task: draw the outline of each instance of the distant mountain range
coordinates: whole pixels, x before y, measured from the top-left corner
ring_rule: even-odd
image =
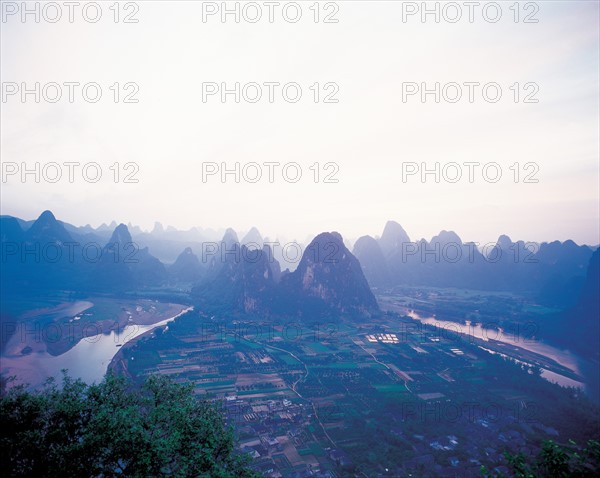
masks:
[[[379,313],[378,304],[368,284],[358,261],[344,245],[341,235],[334,232],[319,234],[307,247],[298,266],[293,272],[285,271],[281,274],[279,262],[275,259],[269,246],[265,244],[262,249],[251,249],[236,242],[228,245],[225,261],[201,284],[191,291],[197,299],[213,308],[217,304],[225,309],[269,316],[274,315],[297,316],[309,320],[331,315],[354,317],[364,317]]]
[[[109,239],[93,230],[82,231],[57,220],[51,211],[45,211],[25,230],[20,226],[24,222],[8,216],[0,217],[0,240],[2,248],[2,268],[0,272],[3,289],[59,289],[111,291],[127,291],[146,286],[159,285],[167,279],[165,266],[148,252],[147,248],[139,248],[133,241],[127,227],[123,224],[116,226]]]
[[[167,267],[150,253],[149,247],[140,248],[125,224],[117,224],[107,240],[107,227],[79,229],[61,222],[49,211],[44,211],[33,224],[8,216],[0,217],[0,237],[2,245],[2,265],[1,276],[4,292],[13,289],[67,289],[85,292],[95,291],[126,292],[146,287],[155,287],[173,282],[193,284],[192,293],[197,300],[212,307],[218,305],[229,311],[251,313],[296,315],[306,317],[340,314],[364,316],[379,312],[378,305],[364,276],[359,262],[345,246],[339,233],[323,233],[316,237],[304,251],[298,266],[292,273],[287,268],[283,273],[275,253],[254,227],[240,242],[234,230],[228,228],[219,242],[202,243],[200,258],[191,247],[185,247],[173,264]],[[152,234],[166,234],[158,224]]]
[[[341,313],[346,313],[352,315],[370,315],[378,312],[379,308],[374,296],[364,275],[359,261],[345,246],[341,235],[336,232],[318,234],[307,247],[297,268],[292,272],[283,276],[281,282],[281,286],[285,296],[296,310],[308,313],[319,311],[324,307],[331,308]]]
[[[166,281],[167,275],[165,266],[148,252],[148,248],[139,249],[133,241],[126,225],[120,224],[115,229],[110,239],[103,249],[100,258],[92,269],[90,288],[98,287],[104,289],[120,291],[134,289],[141,286],[159,285]]]
[[[546,336],[555,342],[560,343],[574,350],[578,350],[588,356],[598,358],[598,346],[600,342],[600,248],[592,254],[584,279],[575,296],[574,304],[566,310],[549,319],[546,328]]]
[[[593,251],[592,247],[576,245],[573,241],[543,243],[538,246],[501,235],[495,243],[481,251],[474,243],[464,242],[454,231],[442,231],[430,240],[412,241],[399,223],[389,220],[380,237],[363,236],[357,240],[351,254],[338,233],[322,233],[307,246],[297,245],[292,253],[272,244],[254,227],[240,240],[234,229],[228,229],[215,241],[216,230],[195,228],[184,232],[156,223],[151,232],[144,232],[135,226],[113,223],[95,228],[89,226],[77,227],[56,219],[50,211],[44,211],[35,222],[8,216],[0,216],[0,239],[2,243],[2,271],[3,287],[44,287],[70,289],[121,291],[170,283],[185,283],[216,297],[230,284],[236,306],[246,310],[283,309],[293,302],[318,308],[325,303],[339,310],[371,310],[376,305],[366,292],[364,278],[373,288],[386,288],[401,285],[451,287],[533,294],[542,303],[566,310],[575,307],[584,288]],[[260,256],[253,263],[246,259],[252,254]],[[279,300],[279,290],[285,291],[285,300]],[[314,256],[314,248],[320,248],[319,257]]]
[[[496,242],[481,250],[474,243],[464,242],[454,231],[442,231],[428,242],[424,239],[411,242],[408,235],[398,223],[391,221],[386,224],[380,239],[364,236],[356,241],[353,252],[360,262],[366,277],[372,287],[390,287],[401,285],[452,287],[482,290],[497,290],[533,294],[544,304],[565,308],[574,305],[583,284],[590,260],[594,251],[588,246],[579,246],[572,241],[543,243],[539,245],[521,241],[513,242],[507,235],[501,235]]]

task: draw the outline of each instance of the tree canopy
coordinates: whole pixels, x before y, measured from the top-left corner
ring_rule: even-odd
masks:
[[[551,440],[545,440],[539,455],[534,459],[528,459],[521,453],[513,454],[506,452],[505,457],[511,470],[511,476],[518,478],[566,478],[575,477],[588,478],[596,477],[600,468],[600,443],[595,440],[589,440],[586,446],[582,448],[577,446],[575,442],[570,441],[568,446],[562,446]],[[507,478],[502,473],[496,474],[490,472],[482,466],[482,475],[486,478]]]
[[[150,376],[142,386],[136,388],[124,378],[109,374],[98,384],[89,385],[80,380],[71,379],[65,372],[60,386],[51,378],[40,391],[29,391],[23,386],[14,386],[0,397],[0,468],[10,476],[80,477],[84,476],[105,477],[209,477],[214,478],[257,477],[248,467],[246,457],[235,454],[233,434],[216,405],[196,398],[191,385],[180,385],[163,376]]]

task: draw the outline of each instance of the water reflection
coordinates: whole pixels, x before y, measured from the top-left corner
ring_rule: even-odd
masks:
[[[435,317],[423,317],[413,310],[407,308],[405,314],[422,323],[438,327],[450,333],[458,333],[486,341],[493,340],[518,347],[544,356],[571,370],[585,379],[585,383],[579,382],[552,371],[542,369],[541,376],[552,382],[565,386],[577,387],[586,391],[591,398],[598,401],[597,380],[593,379],[597,372],[597,365],[569,350],[555,347],[535,338],[533,327],[524,327],[519,334],[507,332],[500,328],[487,328],[480,324],[474,324],[469,322],[462,324],[455,322],[441,320]],[[593,370],[596,370],[594,375]],[[504,354],[500,355],[509,356]]]
[[[88,383],[100,381],[104,375],[111,360],[124,344],[149,331],[167,324],[191,309],[186,309],[175,316],[150,325],[143,325],[131,324],[120,330],[84,338],[68,351],[58,356],[53,356],[45,351],[33,352],[27,355],[6,357],[1,358],[1,369],[7,376],[16,375],[19,383],[28,383],[34,386],[38,386],[44,382],[47,377],[60,377],[62,369],[68,369],[70,377],[79,378]]]

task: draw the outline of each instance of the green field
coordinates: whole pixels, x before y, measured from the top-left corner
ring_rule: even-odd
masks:
[[[306,349],[310,349],[316,353],[331,353],[333,352],[330,347],[327,346],[319,342],[315,342],[305,345]]]
[[[408,395],[408,392],[404,384],[382,384],[380,385],[374,385],[375,389],[380,392],[387,393],[404,392]]]

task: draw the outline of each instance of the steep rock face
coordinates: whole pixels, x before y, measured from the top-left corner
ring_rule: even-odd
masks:
[[[26,232],[25,237],[26,241],[32,242],[49,243],[58,243],[63,244],[72,241],[72,238],[65,228],[55,217],[51,211],[45,210]]]
[[[8,216],[0,217],[0,243],[1,247],[0,282],[4,291],[8,287],[21,286],[24,280],[24,264],[22,263],[21,252],[23,246],[25,235],[19,222],[16,218]]]
[[[342,238],[338,233],[323,233],[316,237],[306,249],[298,266],[294,272],[281,273],[279,264],[273,257],[271,249],[266,244],[261,251],[236,244],[230,249],[216,275],[193,289],[192,293],[205,305],[223,310],[284,316],[301,316],[308,319],[328,315],[366,316],[379,311],[378,305],[364,276],[359,262],[344,245]]]
[[[239,256],[241,252],[240,246],[237,234],[232,228],[227,228],[220,242],[216,243],[209,243],[208,246],[203,249],[203,257],[202,259],[208,266],[207,276],[208,280],[214,280],[218,275],[225,263],[232,259],[235,260],[239,260]]]
[[[199,259],[193,252],[191,248],[187,247],[178,257],[175,262],[169,267],[168,272],[171,278],[177,281],[186,282],[195,282],[199,280],[202,274],[202,267]]]
[[[549,315],[544,318],[543,338],[574,351],[595,361],[600,358],[598,347],[600,340],[600,248],[594,251],[588,263],[586,274],[581,280],[576,290],[561,291],[571,296],[569,300],[573,305],[558,313]],[[588,384],[588,392],[593,396],[600,396],[600,382],[592,380]]]
[[[9,216],[2,216],[0,219],[0,242],[8,242],[19,243],[23,241],[25,236],[23,231],[17,219],[13,217]]]
[[[570,240],[563,242],[556,241],[541,244],[537,253],[530,257],[534,262],[528,266],[530,279],[541,285],[538,299],[544,304],[561,308],[571,308],[577,301],[585,280],[590,259],[592,258],[593,250],[586,246],[579,246]]]
[[[3,244],[3,250],[2,279],[4,287],[17,287],[49,289],[58,287],[73,288],[77,286],[81,279],[80,270],[82,266],[78,248],[77,253],[72,252],[76,246],[76,242],[60,221],[57,220],[51,211],[44,211],[31,225],[24,233],[15,223],[16,218],[2,218],[2,240],[6,239],[12,244]]]
[[[433,237],[430,243],[433,244],[439,244],[443,246],[453,244],[462,245],[462,240],[454,231],[450,231],[442,230],[439,234]]]
[[[402,243],[411,242],[408,235],[401,225],[394,221],[388,221],[385,226],[381,237],[379,240],[379,244],[385,257],[389,257],[393,254],[399,251],[402,246]]]
[[[381,287],[390,284],[390,276],[387,262],[378,242],[370,236],[362,236],[356,242],[353,249],[353,254],[359,261],[365,276],[369,284],[373,287]]]
[[[596,322],[600,322],[600,248],[597,248],[590,259],[588,266],[586,278],[581,294],[578,305],[579,309],[585,309],[589,315],[595,317]]]
[[[115,229],[109,241],[104,247],[101,255],[92,274],[92,287],[97,289],[120,290],[118,291],[133,289],[140,286],[158,285],[164,281],[167,276],[165,267],[158,259],[149,254],[148,248],[140,248],[133,241],[126,225],[120,224]]]
[[[260,233],[256,227],[252,227],[243,238],[241,241],[241,244],[246,246],[251,249],[261,249],[263,246],[263,239]]]
[[[269,313],[274,299],[276,282],[268,255],[264,250],[251,249],[236,244],[231,247],[215,277],[192,289],[192,294],[198,298],[201,302],[213,308],[216,306],[229,311],[242,311],[248,313]]]
[[[281,279],[282,274],[281,267],[279,261],[275,257],[271,248],[267,243],[263,247],[263,252],[270,266],[273,276],[274,280],[278,283]]]
[[[281,283],[284,294],[289,297],[291,309],[297,308],[306,313],[329,310],[341,313],[367,315],[377,312],[380,309],[364,275],[359,262],[344,245],[341,235],[336,232],[318,234],[306,249],[298,266],[294,272],[285,275],[282,279]]]
[[[567,313],[567,324],[565,324],[571,332],[571,339],[576,347],[588,355],[598,357],[598,344],[600,341],[600,247],[593,254],[589,262],[585,281],[581,289],[581,293],[575,307]]]
[[[239,244],[239,241],[237,233],[231,228],[227,228],[224,234],[222,241],[221,241],[227,249],[228,250],[229,250],[234,247],[235,244]]]

